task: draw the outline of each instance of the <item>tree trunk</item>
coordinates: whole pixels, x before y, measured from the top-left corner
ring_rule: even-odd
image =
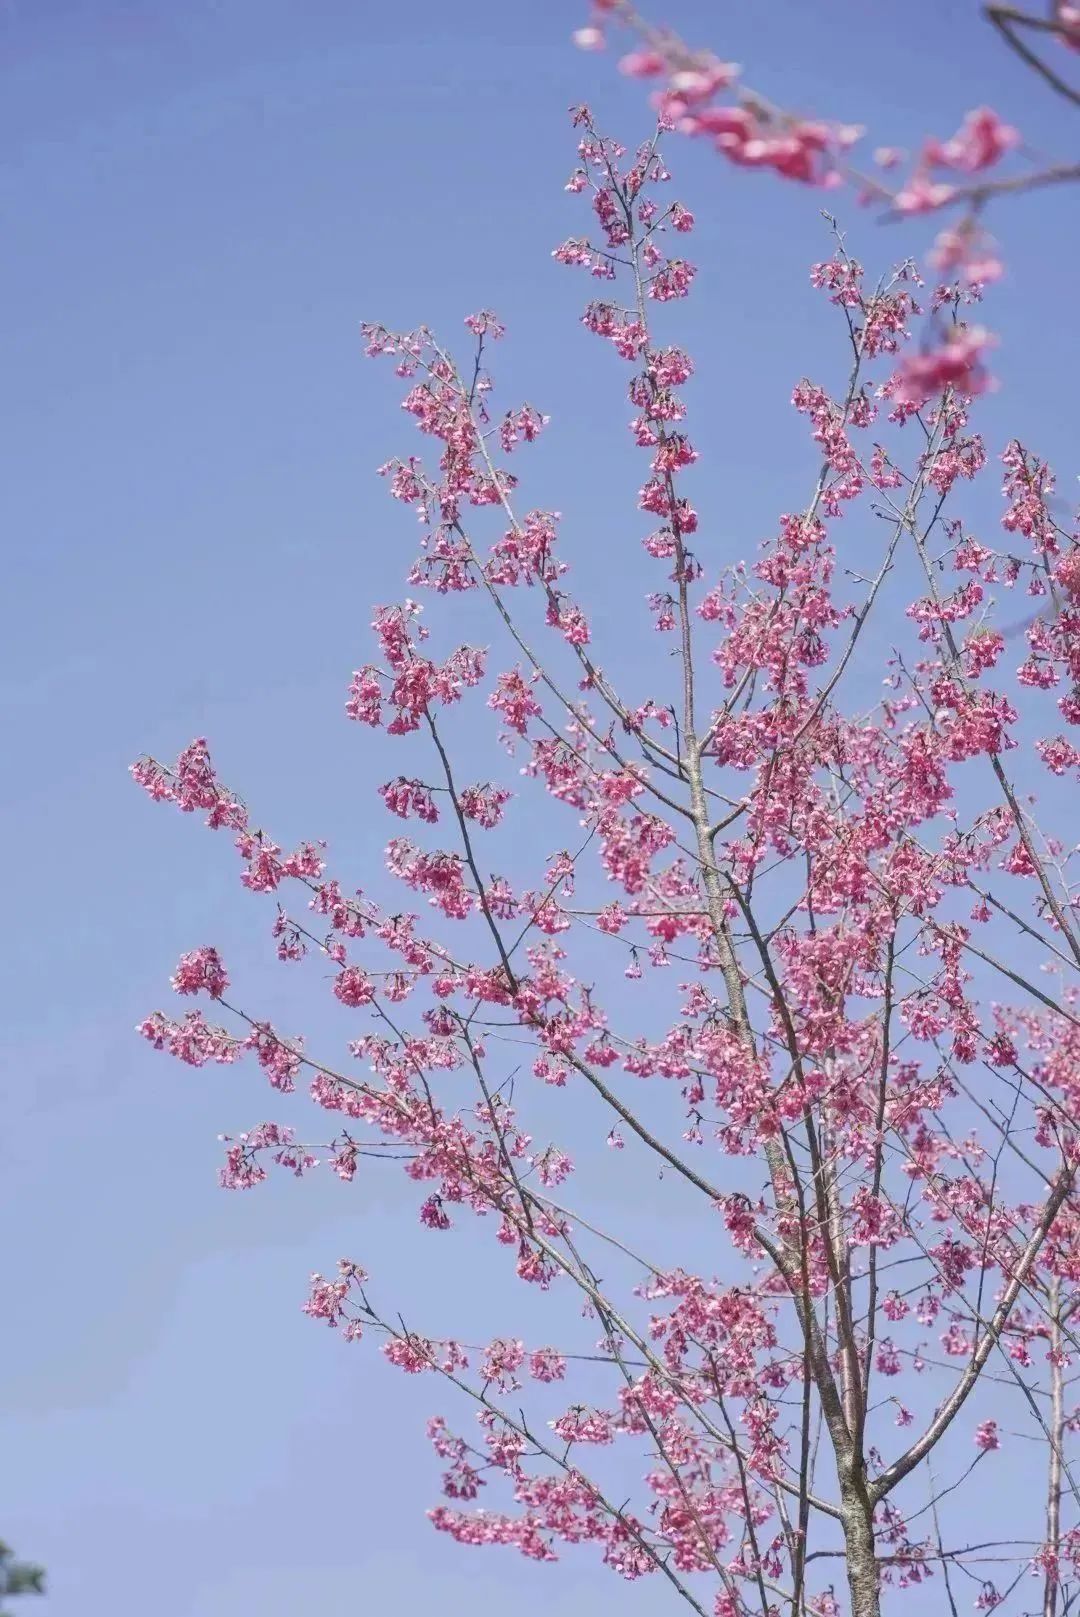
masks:
[[[1046,1542],[1054,1557],[1054,1564],[1047,1570],[1044,1586],[1043,1617],[1058,1617],[1059,1575],[1057,1560],[1061,1537],[1062,1452],[1065,1437],[1062,1315],[1059,1279],[1055,1276],[1051,1282],[1049,1292],[1049,1308],[1051,1327],[1051,1387],[1050,1444]]]
[[[845,1491],[842,1501],[847,1573],[851,1604],[851,1617],[880,1617],[881,1612],[879,1579],[872,1518],[873,1507],[865,1495]]]

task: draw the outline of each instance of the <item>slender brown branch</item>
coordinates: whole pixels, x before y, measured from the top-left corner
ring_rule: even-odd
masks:
[[[1029,66],[1033,69],[1059,94],[1075,105],[1080,106],[1080,92],[1063,79],[1021,38],[1018,29],[1027,28],[1040,32],[1058,35],[1062,31],[1054,21],[1032,15],[1004,5],[990,4],[985,7],[985,15],[1006,41],[1010,48]]]

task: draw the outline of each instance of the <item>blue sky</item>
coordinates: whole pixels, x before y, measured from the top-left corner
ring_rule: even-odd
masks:
[[[50,1569],[49,1617],[220,1617],[240,1611],[344,1617],[362,1604],[443,1611],[583,1612],[611,1577],[578,1558],[541,1570],[494,1552],[474,1556],[433,1535],[422,1515],[437,1486],[422,1421],[446,1400],[330,1337],[298,1313],[307,1273],[376,1245],[408,1274],[431,1319],[459,1305],[469,1243],[437,1261],[402,1214],[410,1199],[391,1180],[276,1182],[245,1198],[217,1190],[218,1136],[274,1114],[254,1071],[190,1072],[155,1056],[132,1035],[185,948],[215,940],[262,1009],[286,1027],[342,1036],[319,993],[278,969],[227,846],[149,805],[127,781],[127,763],[144,748],[169,758],[196,733],[208,734],[223,770],[285,842],[322,834],[360,881],[387,838],[365,741],[341,714],[349,671],[366,657],[370,604],[399,597],[412,533],[372,472],[389,454],[412,449],[391,374],[362,360],[361,318],[457,331],[466,311],[492,304],[508,323],[501,398],[528,398],[555,418],[527,471],[530,503],[563,509],[600,632],[620,632],[641,598],[611,559],[641,532],[634,501],[639,469],[625,443],[624,374],[576,321],[587,283],[551,265],[550,248],[584,223],[561,189],[574,160],[566,107],[588,98],[604,125],[631,142],[649,132],[641,91],[568,43],[578,6],[324,0],[6,0],[0,7],[0,197],[8,226],[3,278],[7,469],[0,495],[7,546],[1,681],[8,895],[1,1162],[5,1299],[0,1350],[0,1533]],[[678,191],[700,218],[698,295],[671,337],[689,339],[702,367],[694,396],[701,502],[722,557],[748,551],[804,489],[811,456],[786,404],[793,381],[836,365],[835,334],[804,270],[827,251],[819,198],[730,171],[701,149],[674,145]],[[912,0],[901,8],[787,0],[720,11],[705,0],[670,0],[670,20],[736,61],[776,100],[868,123],[881,141],[951,133],[966,107],[990,100],[1047,153],[1069,152],[1069,120],[982,28],[967,0]],[[984,430],[1029,437],[1071,478],[1077,365],[1075,196],[1002,209],[995,222],[1012,272],[986,313],[1007,334]],[[900,242],[848,209],[856,251],[877,267]],[[669,1205],[661,1238],[677,1248],[682,1214]],[[614,1205],[632,1208],[635,1188],[612,1186]],[[644,1586],[625,1595],[635,1611],[656,1597]],[[508,1324],[491,1300],[490,1335]]]

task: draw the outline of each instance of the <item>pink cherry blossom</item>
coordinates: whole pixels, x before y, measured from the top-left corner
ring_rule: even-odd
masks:
[[[195,994],[205,991],[211,998],[220,999],[228,986],[228,979],[217,951],[211,947],[203,947],[182,956],[172,980],[173,989],[180,994]]]
[[[964,395],[975,396],[985,390],[988,382],[982,359],[991,343],[990,335],[981,326],[956,331],[937,347],[924,354],[909,356],[903,363],[899,373],[897,396],[904,402],[920,404],[949,387]]]
[[[981,1452],[990,1452],[1000,1448],[1000,1442],[997,1421],[988,1418],[977,1427],[974,1436],[975,1445]]]

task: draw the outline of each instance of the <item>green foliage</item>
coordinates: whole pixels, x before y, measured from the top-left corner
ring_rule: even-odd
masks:
[[[6,1597],[30,1593],[44,1594],[44,1569],[31,1564],[18,1562],[14,1558],[14,1554],[6,1544],[0,1541],[0,1617],[12,1617],[4,1613],[2,1603]]]

